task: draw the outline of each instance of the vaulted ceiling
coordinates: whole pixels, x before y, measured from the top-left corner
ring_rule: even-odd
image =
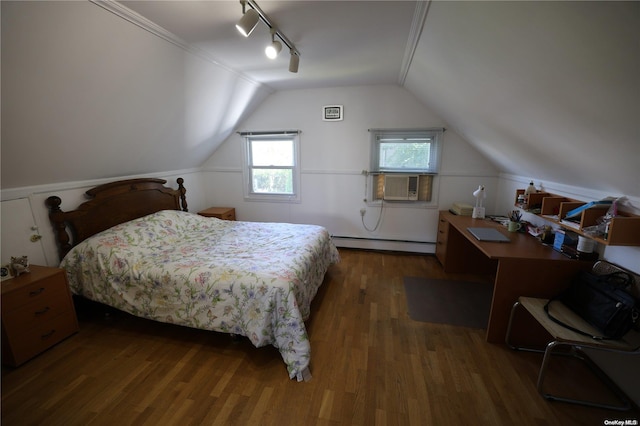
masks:
[[[502,172],[640,198],[640,3],[604,1],[573,2],[477,1],[258,1],[260,7],[301,52],[299,73],[287,72],[289,56],[284,50],[274,62],[265,58],[263,50],[270,37],[267,27],[260,24],[249,38],[242,37],[233,27],[243,12],[239,1],[138,1],[104,2],[113,12],[165,38],[267,90],[272,91],[357,85],[395,84],[403,86],[495,164]],[[220,143],[244,116],[238,113],[211,138]],[[184,167],[198,167],[199,152]],[[260,102],[265,96],[259,97],[245,102]]]
[[[375,84],[402,84],[505,172],[618,194],[640,196],[640,3],[633,2],[407,1],[264,1],[258,3],[302,53],[299,74],[287,72],[288,55],[282,53],[276,62],[267,61],[262,53],[270,32],[261,24],[247,40],[232,29],[241,14],[240,2],[127,2],[123,4],[255,80],[279,90],[316,87]]]
[[[301,53],[299,73],[293,74],[288,71],[289,53],[285,47],[275,61],[267,59],[263,51],[271,39],[269,28],[260,22],[247,39],[234,28],[243,13],[240,1],[120,1],[124,6],[156,24],[190,45],[205,52],[218,62],[242,73],[251,79],[277,90],[342,86],[348,85],[397,84],[416,10],[424,15],[428,3],[411,1],[285,1],[257,0],[258,7],[267,15],[271,23],[284,33]]]

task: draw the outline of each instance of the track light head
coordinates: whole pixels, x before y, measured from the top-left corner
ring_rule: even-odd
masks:
[[[290,55],[289,71],[292,73],[296,73],[298,72],[299,62],[299,57],[297,53],[292,49],[290,51]]]
[[[240,33],[246,37],[248,37],[257,25],[259,18],[259,13],[254,9],[252,8],[245,12],[242,17],[236,25],[236,27]]]
[[[282,49],[282,45],[279,41],[275,40],[275,36],[277,32],[277,28],[271,28],[271,43],[266,47],[265,52],[266,56],[270,59],[275,59],[279,53]]]
[[[260,20],[270,29],[271,35],[271,43],[265,48],[265,54],[271,59],[276,59],[284,44],[290,51],[290,55],[289,71],[297,74],[299,65],[299,52],[291,41],[287,38],[285,34],[278,30],[274,24],[258,5],[255,0],[240,0],[242,7],[243,16],[236,25],[236,28],[247,38],[255,28]],[[247,5],[251,8],[247,11]],[[279,41],[275,39],[278,35]]]
[[[271,59],[275,59],[278,55],[279,53],[282,49],[282,44],[278,41],[274,41],[266,47],[265,52],[266,56]]]

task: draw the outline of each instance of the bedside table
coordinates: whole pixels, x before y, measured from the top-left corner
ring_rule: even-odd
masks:
[[[201,211],[197,213],[200,215],[206,217],[214,217],[225,220],[229,220],[234,221],[236,220],[235,213],[235,208],[223,207],[212,207]]]
[[[30,265],[30,272],[3,282],[1,286],[2,352],[2,363],[11,366],[18,366],[78,331],[79,327],[65,270],[58,268]]]

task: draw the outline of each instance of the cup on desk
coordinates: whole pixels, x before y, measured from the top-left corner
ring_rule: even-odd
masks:
[[[521,227],[523,225],[519,222],[511,221],[509,221],[507,225],[507,228],[509,232],[514,232],[518,231]]]

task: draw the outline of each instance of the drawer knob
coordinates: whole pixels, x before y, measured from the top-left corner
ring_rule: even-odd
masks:
[[[28,294],[31,296],[35,296],[41,294],[45,289],[46,288],[42,287],[37,290],[32,291]]]
[[[56,331],[57,330],[53,329],[48,332],[42,335],[41,338],[43,340],[44,340],[52,336]]]
[[[36,316],[44,314],[50,310],[50,306],[49,308],[48,306],[44,308],[40,310],[39,310],[34,313]]]

